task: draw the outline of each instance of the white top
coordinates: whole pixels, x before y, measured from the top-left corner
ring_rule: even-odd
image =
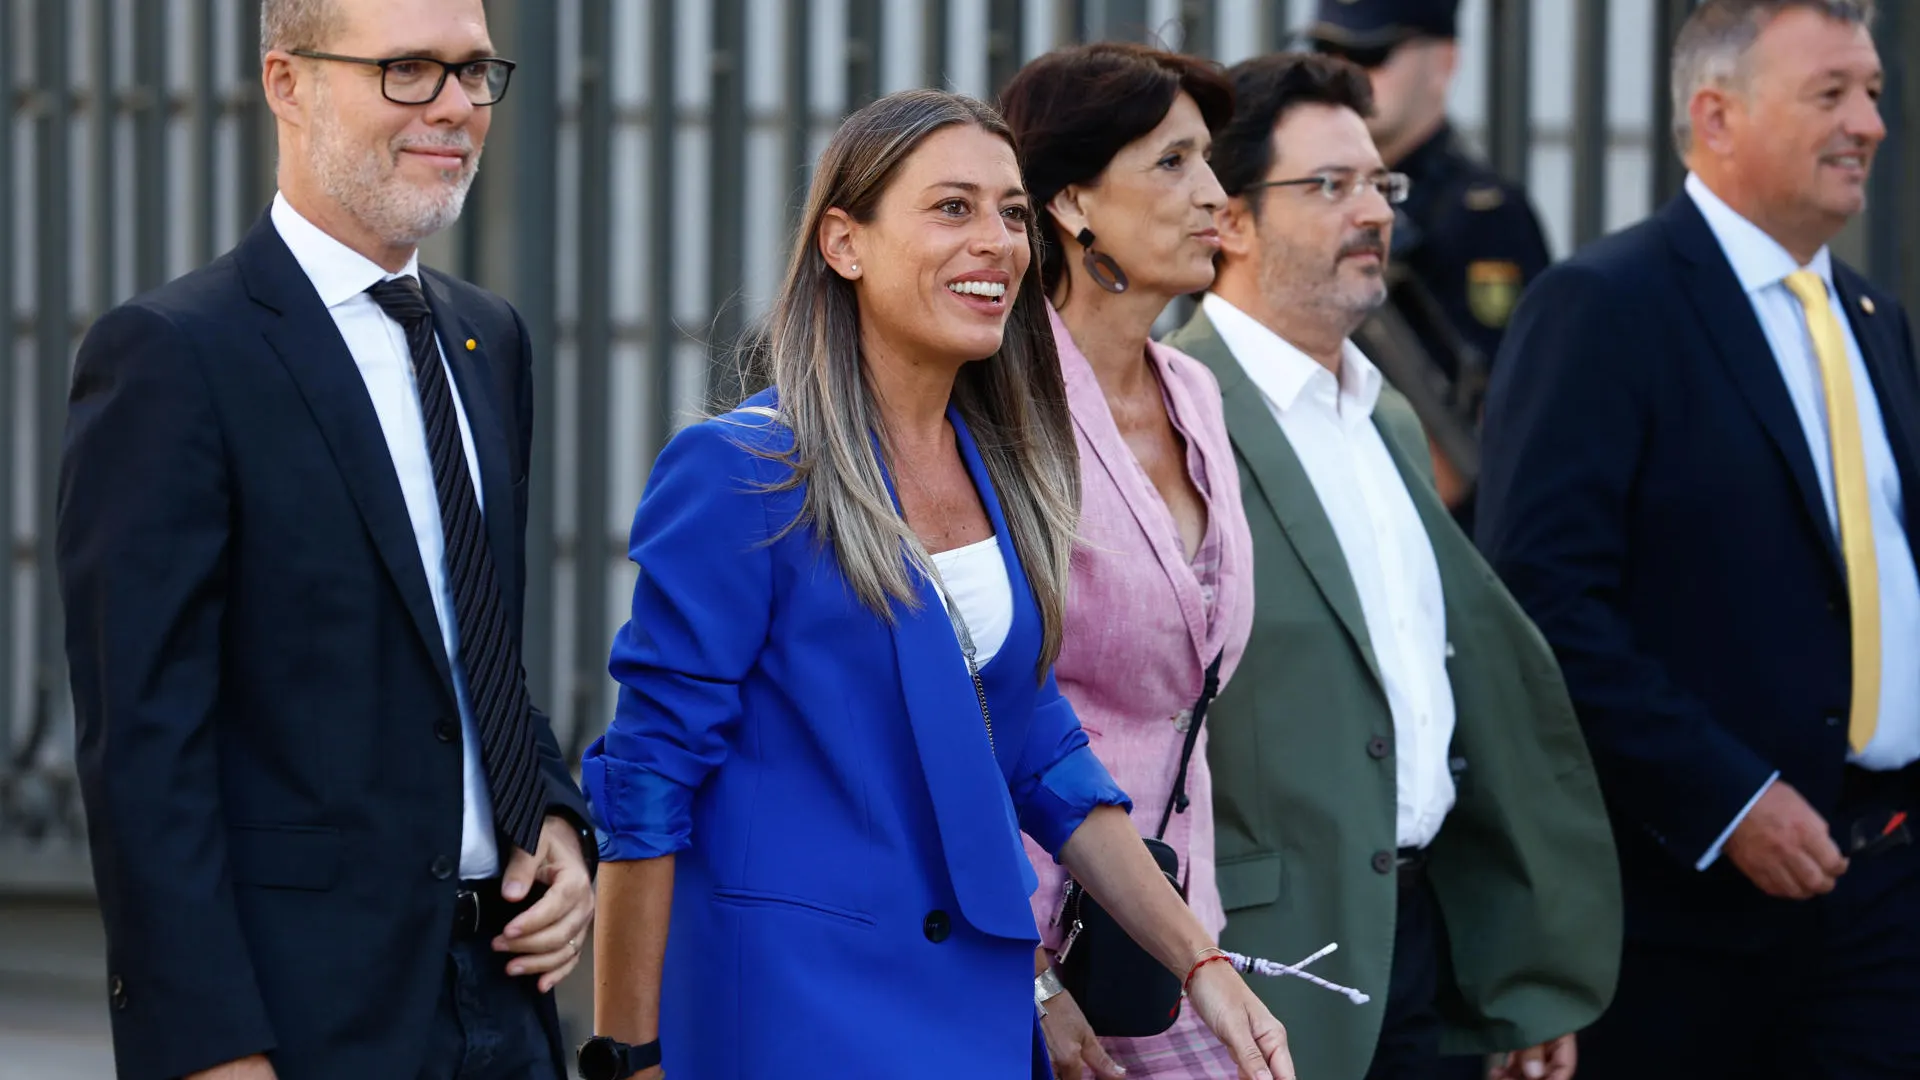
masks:
[[[1834,285],[1831,252],[1824,246],[1806,266],[1823,280],[1846,345],[1859,416],[1879,581],[1882,655],[1879,717],[1873,739],[1861,752],[1849,754],[1849,760],[1871,769],[1897,769],[1920,758],[1920,666],[1910,662],[1920,651],[1920,584],[1905,528],[1903,490],[1878,401],[1848,314]],[[1831,527],[1839,535],[1823,382],[1801,302],[1784,286],[1785,277],[1803,268],[1780,243],[1725,203],[1697,175],[1689,174],[1684,187],[1703,215],[1746,294],[1768,342],[1808,444]],[[1775,772],[1697,864],[1703,870],[1717,859],[1727,838],[1775,778]]]
[[[942,599],[949,609],[956,603],[974,644],[976,665],[983,667],[994,657],[1005,642],[1011,627],[1013,608],[1011,584],[996,535],[982,541],[931,555],[944,585]]]
[[[1397,792],[1396,831],[1400,847],[1424,847],[1435,838],[1456,796],[1448,761],[1456,708],[1448,673],[1444,598],[1431,541],[1372,416],[1384,382],[1379,370],[1350,341],[1345,344],[1339,377],[1233,305],[1210,292],[1202,304],[1219,335],[1259,390],[1299,459],[1334,530],[1361,603],[1367,634],[1381,675],[1394,724]]]
[[[307,221],[278,193],[270,210],[271,221],[324,302],[357,366],[379,421],[410,519],[454,680],[462,727],[464,793],[460,876],[469,880],[487,879],[500,872],[490,797],[457,644],[457,626],[444,559],[444,535],[409,348],[403,329],[364,291],[378,282],[404,276],[419,278],[417,253],[400,273],[392,274]],[[471,433],[453,374],[446,373],[477,502],[484,512],[484,502]]]

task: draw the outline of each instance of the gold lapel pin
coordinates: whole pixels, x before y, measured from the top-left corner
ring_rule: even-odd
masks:
[[[477,349],[477,340],[470,338],[465,341],[465,347],[467,351],[473,351]]]
[[[1872,299],[1867,297],[1862,297],[1860,301],[1861,308],[1866,315],[1875,315],[1876,307]]]

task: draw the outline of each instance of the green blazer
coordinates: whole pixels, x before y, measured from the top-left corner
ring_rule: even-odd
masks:
[[[1372,995],[1365,1006],[1292,978],[1253,980],[1261,996],[1287,1027],[1299,1075],[1317,1080],[1362,1080],[1375,1051],[1389,985],[1397,908],[1395,731],[1356,590],[1335,533],[1298,458],[1262,397],[1202,310],[1165,342],[1206,364],[1219,380],[1254,544],[1256,611],[1245,663],[1209,713],[1219,886],[1228,917],[1222,944],[1235,951],[1293,963],[1332,941],[1340,947],[1310,970]],[[1430,877],[1445,917],[1451,958],[1443,957],[1439,1001],[1448,1053],[1520,1049],[1582,1028],[1598,1017],[1612,997],[1621,948],[1622,916],[1617,860],[1591,760],[1551,649],[1446,511],[1432,484],[1426,439],[1406,400],[1387,389],[1374,416],[1424,522],[1439,565],[1449,637],[1448,669],[1456,706],[1457,801],[1430,850]]]

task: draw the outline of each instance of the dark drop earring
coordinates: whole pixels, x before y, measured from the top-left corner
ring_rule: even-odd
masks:
[[[1095,283],[1108,292],[1115,294],[1124,293],[1128,287],[1128,277],[1111,256],[1096,251],[1094,247],[1095,237],[1090,228],[1083,228],[1075,237],[1083,247],[1083,266]]]

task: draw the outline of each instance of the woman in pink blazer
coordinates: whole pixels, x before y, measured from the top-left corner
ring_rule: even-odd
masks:
[[[1211,663],[1218,657],[1221,684],[1234,672],[1249,636],[1252,618],[1251,544],[1216,381],[1201,363],[1149,339],[1151,327],[1172,299],[1208,287],[1218,246],[1212,215],[1226,199],[1207,162],[1212,134],[1232,115],[1231,88],[1214,67],[1196,59],[1130,45],[1105,43],[1047,53],[1019,72],[1002,95],[1003,110],[1022,148],[1023,168],[1044,238],[1042,272],[1076,434],[1082,479],[1081,527],[1071,566],[1064,640],[1055,671],[1098,756],[1133,801],[1133,820],[1144,836],[1154,836],[1172,795],[1187,728]],[[1188,1010],[1161,1036],[1095,1040],[1075,1003],[1046,976],[1067,932],[1060,914],[1068,876],[1031,839],[1026,844],[1040,881],[1033,904],[1043,943],[1036,957],[1036,996],[1047,998],[1044,1025],[1057,1074],[1064,1080],[1092,1076],[1168,1078],[1233,1078],[1243,1075],[1235,1060]],[[1172,816],[1164,838],[1177,854],[1190,905],[1216,940],[1225,920],[1215,879],[1211,793],[1203,727],[1187,773],[1188,807]]]

